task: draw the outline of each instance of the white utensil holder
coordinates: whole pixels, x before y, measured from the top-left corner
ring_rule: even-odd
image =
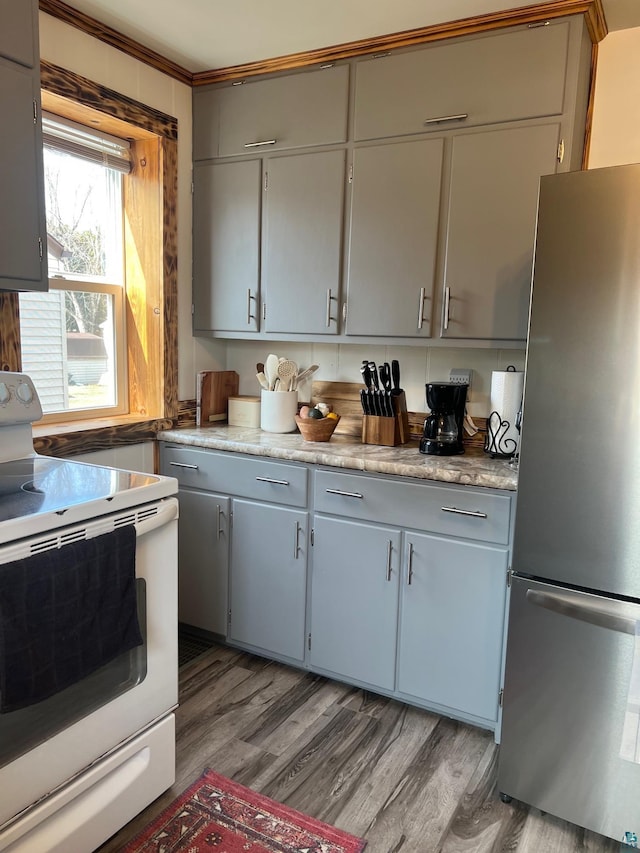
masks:
[[[298,402],[298,391],[275,391],[261,390],[260,426],[263,431],[275,433],[288,433],[296,430],[295,416],[297,412]]]

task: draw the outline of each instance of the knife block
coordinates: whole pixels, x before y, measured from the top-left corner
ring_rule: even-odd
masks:
[[[408,442],[410,438],[406,398],[404,391],[391,397],[395,413],[393,417],[388,417],[364,415],[362,426],[362,443],[393,447]]]

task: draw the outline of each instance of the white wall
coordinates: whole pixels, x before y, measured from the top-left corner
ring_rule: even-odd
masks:
[[[225,368],[225,343],[193,338],[191,331],[191,229],[192,111],[191,88],[62,22],[52,16],[39,12],[41,58],[69,70],[174,117],[178,120],[178,323],[178,382],[180,399],[192,399],[195,395],[195,375],[198,370]]]
[[[599,46],[589,167],[594,168],[640,162],[640,61],[640,28],[611,32]]]

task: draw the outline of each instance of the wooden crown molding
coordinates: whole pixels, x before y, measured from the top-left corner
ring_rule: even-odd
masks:
[[[60,0],[39,0],[39,10],[52,16],[115,48],[169,76],[187,85],[192,86],[192,73],[179,65],[122,33],[75,9]]]
[[[348,43],[205,72],[193,73],[193,87],[293,69],[379,52],[468,35],[524,24],[535,23],[569,15],[584,14],[592,42],[601,41],[608,32],[601,0],[553,0],[517,9],[507,10]]]
[[[604,38],[608,32],[601,0],[553,0],[515,9],[488,14],[314,50],[213,70],[193,73],[99,21],[74,9],[61,0],[39,0],[39,9],[120,50],[138,60],[187,85],[199,86],[299,68],[376,52],[383,51],[523,24],[538,22],[568,15],[584,14],[592,42],[596,44]]]

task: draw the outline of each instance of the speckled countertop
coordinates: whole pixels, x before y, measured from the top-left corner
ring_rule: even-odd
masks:
[[[428,456],[419,453],[417,441],[397,447],[362,444],[356,437],[334,434],[329,442],[306,442],[299,433],[279,434],[264,432],[259,429],[221,425],[198,428],[186,428],[163,431],[158,434],[158,440],[186,445],[247,454],[283,460],[310,463],[372,473],[382,473],[459,484],[514,491],[517,487],[517,472],[507,461],[492,459],[480,449],[471,448],[463,455],[447,457]]]

